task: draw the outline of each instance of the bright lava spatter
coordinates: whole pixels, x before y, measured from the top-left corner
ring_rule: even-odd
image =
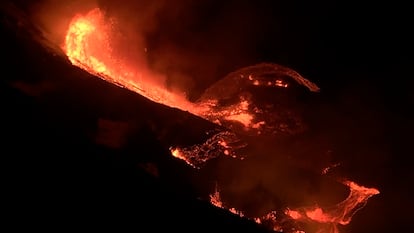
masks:
[[[268,126],[268,121],[259,118],[261,111],[248,100],[240,97],[239,102],[224,107],[218,105],[218,100],[213,98],[205,98],[202,102],[194,103],[190,102],[183,96],[171,92],[161,84],[151,81],[150,73],[133,68],[123,63],[121,59],[114,57],[111,46],[111,25],[105,18],[102,12],[97,8],[84,15],[78,15],[73,18],[67,31],[63,48],[71,63],[107,81],[140,94],[155,102],[186,111],[218,124],[225,124],[226,121],[235,122],[243,126],[246,131],[250,130],[258,134],[262,133],[265,129],[278,130]],[[355,213],[364,206],[370,197],[380,193],[377,189],[363,187],[351,181],[346,181],[342,183],[350,188],[349,196],[343,201],[329,209],[324,209],[317,206],[294,209],[287,209],[281,213],[273,211],[264,216],[253,218],[258,223],[270,223],[275,231],[304,232],[298,229],[283,229],[279,223],[285,219],[278,219],[282,216],[298,222],[313,222],[321,224],[327,228],[321,228],[319,232],[338,232],[337,225],[347,225]],[[239,142],[237,136],[230,131],[221,131],[214,135],[204,143],[187,148],[181,148],[171,147],[171,152],[173,156],[183,160],[193,167],[199,167],[206,161],[222,154],[237,157],[235,150],[246,145]],[[302,77],[294,71],[281,66],[263,65],[258,68],[265,70],[274,70],[284,73],[298,83],[306,87],[311,91],[318,91],[319,89],[316,85]],[[269,81],[249,74],[246,76],[242,75],[234,76],[254,86],[272,86],[280,88],[287,88],[289,84],[279,79]],[[215,191],[210,200],[213,205],[226,209],[235,214],[243,216],[242,212],[232,208],[226,207],[220,199],[219,190]],[[205,148],[214,148],[205,153]]]

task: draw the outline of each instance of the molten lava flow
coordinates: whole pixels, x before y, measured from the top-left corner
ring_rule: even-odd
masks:
[[[296,72],[288,68],[275,64],[262,63],[242,68],[229,74],[208,88],[197,101],[198,104],[205,107],[208,111],[202,112],[202,116],[206,119],[226,127],[238,133],[252,136],[259,135],[271,136],[276,135],[292,135],[303,131],[306,127],[297,115],[298,111],[295,108],[295,97],[299,92],[306,94],[319,91],[318,86],[304,78]]]
[[[365,206],[368,200],[371,196],[379,194],[378,190],[374,188],[367,188],[359,185],[354,182],[350,181],[344,181],[343,184],[349,187],[350,191],[349,196],[345,200],[341,202],[336,205],[329,208],[322,208],[317,206],[313,207],[306,208],[302,208],[295,210],[286,210],[286,214],[292,218],[298,221],[308,221],[322,223],[328,226],[323,229],[330,229],[329,232],[338,232],[337,224],[345,225],[349,224],[353,215],[360,209]]]
[[[343,184],[349,187],[350,191],[349,196],[343,201],[329,208],[322,208],[318,206],[301,208],[295,210],[287,209],[282,213],[280,214],[276,211],[272,211],[265,215],[260,217],[254,217],[253,220],[258,223],[261,224],[265,223],[270,226],[275,231],[288,232],[305,232],[290,225],[290,229],[285,229],[284,225],[289,219],[289,218],[298,222],[302,222],[319,224],[319,228],[318,232],[323,233],[338,233],[337,224],[345,225],[349,224],[353,215],[366,204],[368,200],[371,196],[379,194],[378,190],[374,188],[367,188],[359,185],[351,181],[344,181]],[[221,199],[219,191],[216,188],[215,192],[210,197],[210,202],[217,207],[224,208],[243,217],[245,215],[240,211],[239,211],[234,208],[226,208]]]
[[[374,188],[367,188],[359,185],[354,182],[350,181],[344,181],[344,185],[348,186],[350,190],[349,196],[345,200],[330,208],[326,209],[317,206],[309,208],[304,208],[297,210],[288,210],[287,214],[293,218],[299,220],[309,220],[321,223],[331,223],[344,225],[349,224],[353,215],[367,203],[367,201],[371,196],[379,194],[378,190]]]
[[[235,153],[239,150],[247,146],[246,144],[238,139],[237,135],[229,131],[221,131],[219,132],[213,132],[211,137],[207,139],[204,143],[192,145],[193,146],[180,148],[178,147],[174,147],[170,148],[172,155],[177,158],[184,160],[186,163],[195,168],[199,168],[207,161],[211,159],[216,158],[222,155],[230,156],[234,158],[244,159],[240,153]]]

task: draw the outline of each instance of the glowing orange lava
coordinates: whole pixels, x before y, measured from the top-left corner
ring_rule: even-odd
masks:
[[[326,233],[338,233],[337,224],[344,225],[349,224],[353,215],[367,203],[368,199],[374,195],[380,194],[378,190],[374,188],[367,188],[350,181],[344,181],[343,184],[349,187],[350,192],[347,198],[343,201],[335,205],[325,209],[318,206],[310,207],[306,207],[295,209],[287,209],[284,211],[284,215],[298,222],[317,223],[322,224],[321,229],[317,232]],[[276,211],[272,211],[263,216],[253,218],[253,220],[259,224],[265,222],[272,225],[273,230],[278,231],[282,229],[281,223],[285,220],[276,218]],[[242,212],[231,207],[226,207],[220,198],[220,194],[216,187],[216,191],[210,196],[210,202],[217,207],[228,209],[229,211],[242,217],[245,215]],[[299,230],[297,232],[304,232]]]
[[[225,120],[238,122],[247,129],[260,129],[267,124],[264,120],[255,119],[255,110],[250,109],[251,101],[242,98],[238,103],[216,110],[218,101],[213,98],[197,104],[190,102],[183,96],[169,91],[162,83],[156,82],[155,74],[149,71],[145,66],[126,64],[123,59],[118,58],[113,51],[111,40],[112,30],[112,21],[108,21],[97,7],[85,15],[78,15],[73,18],[67,31],[63,48],[71,63],[107,81],[135,92],[155,102],[186,111],[218,124]],[[297,221],[321,223],[330,225],[329,232],[337,232],[337,224],[345,225],[349,223],[353,215],[366,204],[368,198],[379,193],[377,189],[364,187],[350,181],[345,181],[344,185],[349,187],[350,193],[347,199],[328,209],[321,208],[317,206],[308,208],[288,209],[283,213],[286,217]],[[238,139],[231,131],[224,131],[214,135],[204,143],[188,148],[171,148],[171,153],[174,157],[184,160],[191,166],[195,167],[218,154],[223,154],[235,157],[234,147],[229,145],[238,143]],[[247,76],[250,83],[255,86],[272,86],[287,88],[288,84],[281,80],[270,82],[266,80],[259,80],[252,76]],[[259,223],[272,222],[274,231],[280,231],[279,219],[275,218],[277,212],[273,211],[266,215],[252,219]],[[244,216],[242,212],[230,207],[225,207],[220,198],[218,189],[211,197],[210,202],[214,205],[228,210],[240,216]],[[319,91],[318,87],[295,72],[289,71],[291,76],[298,82],[306,86],[312,91]],[[205,155],[205,148],[215,148],[215,152]],[[325,169],[322,174],[328,173],[329,169]]]
[[[337,223],[343,225],[349,224],[353,215],[367,203],[367,201],[371,196],[379,194],[378,190],[374,188],[368,188],[359,185],[354,182],[350,181],[344,181],[344,185],[348,186],[350,190],[349,196],[343,201],[332,207],[328,209],[324,209],[317,206],[310,208],[304,208],[293,212],[289,211],[288,215],[296,219],[309,219],[317,222],[324,223]]]
[[[163,83],[153,81],[155,74],[151,72],[141,64],[127,65],[122,58],[118,58],[113,51],[111,40],[114,20],[107,20],[102,12],[97,7],[84,15],[76,15],[71,22],[67,31],[63,48],[71,63],[109,82],[137,93],[155,102],[186,111],[215,123],[220,123],[219,119],[225,119],[239,122],[246,127],[258,127],[265,123],[252,125],[251,121],[255,117],[247,110],[248,102],[242,101],[236,105],[224,110],[217,111],[212,109],[216,106],[213,102],[206,104],[195,104],[189,101],[182,95],[173,93],[166,88]],[[179,153],[177,148],[171,152],[174,157],[184,160],[191,165],[190,158],[184,157],[190,155],[187,153]],[[222,154],[233,156],[228,148]]]
[[[184,161],[189,165],[196,168],[196,167],[186,155],[178,148],[170,148],[170,151],[173,156]]]
[[[232,213],[241,217],[245,216],[244,215],[243,212],[236,209],[232,207],[228,208],[226,208],[221,200],[220,194],[217,188],[216,189],[214,193],[210,195],[210,203],[215,206],[224,209],[226,209]]]
[[[245,108],[248,103],[244,102],[225,111],[215,112],[207,105],[196,105],[188,101],[184,96],[171,92],[161,83],[157,83],[152,81],[154,74],[150,72],[145,68],[131,67],[122,62],[123,60],[116,57],[112,50],[111,37],[111,24],[105,18],[102,12],[97,8],[84,15],[76,15],[71,22],[67,31],[63,48],[72,64],[77,66],[107,81],[128,89],[146,97],[152,101],[193,113],[198,116],[208,119],[212,117],[221,117],[240,122],[247,127],[250,127],[250,122],[253,117]]]
[[[105,80],[138,93],[155,102],[195,113],[198,112],[193,105],[182,96],[172,93],[160,84],[153,81],[155,74],[150,73],[145,67],[131,67],[122,62],[122,59],[116,57],[112,50],[111,37],[111,24],[105,18],[102,12],[97,8],[84,15],[78,15],[74,17],[69,26],[65,39],[65,43],[63,47],[70,61],[75,65]]]

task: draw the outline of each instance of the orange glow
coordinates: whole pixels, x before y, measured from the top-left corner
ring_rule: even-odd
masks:
[[[287,88],[288,86],[288,84],[283,82],[282,80],[276,80],[275,85],[276,86],[283,87]]]
[[[198,168],[191,162],[190,158],[187,157],[185,153],[184,153],[178,148],[170,148],[170,151],[173,156],[184,161],[189,165],[195,168]]]
[[[196,112],[195,106],[185,99],[185,97],[171,92],[161,84],[153,81],[160,78],[156,75],[151,73],[145,66],[137,64],[133,66],[128,65],[121,59],[116,57],[112,50],[111,37],[111,24],[105,18],[102,12],[97,8],[84,15],[76,15],[71,22],[67,31],[63,48],[72,64],[77,66],[105,80],[138,93],[155,102],[181,109],[185,111]]]
[[[292,218],[296,220],[301,218],[301,215],[298,211],[287,209],[285,213],[291,217]]]
[[[230,156],[234,158],[238,158],[243,159],[242,155],[237,155],[234,150],[245,147],[245,144],[239,142],[239,140],[235,134],[229,131],[222,131],[214,134],[203,143],[193,145],[189,147],[178,147],[170,148],[170,151],[173,156],[179,159],[183,160],[189,165],[193,167],[198,169],[207,161],[222,155]]]
[[[255,115],[255,111],[249,109],[250,103],[249,101],[244,99],[240,99],[240,102],[236,103],[236,104],[225,107],[217,111],[212,110],[217,106],[216,101],[211,101],[202,105],[209,107],[203,109],[208,109],[208,111],[200,112],[202,117],[213,122],[218,121],[219,125],[221,122],[217,119],[222,119],[228,121],[232,121],[237,122],[244,126],[245,129],[257,129],[266,123],[263,121],[254,124]]]
[[[265,122],[258,124],[254,121],[254,114],[248,111],[249,102],[245,100],[240,100],[240,103],[230,106],[225,109],[214,110],[215,105],[214,100],[209,103],[195,104],[187,100],[183,95],[174,93],[168,90],[163,83],[153,81],[163,79],[152,72],[142,64],[133,64],[125,63],[123,58],[117,57],[114,51],[117,49],[112,47],[111,37],[114,23],[114,20],[108,20],[97,7],[85,15],[77,15],[72,20],[67,31],[63,48],[71,63],[107,81],[119,86],[135,92],[155,102],[186,111],[215,123],[220,124],[220,119],[238,122],[247,128],[260,128]]]
[[[224,204],[221,200],[220,194],[217,188],[216,189],[214,193],[210,195],[210,203],[215,206],[221,208],[226,209],[230,212],[236,215],[239,215],[240,217],[244,217],[244,213],[232,207],[228,208],[226,208]]]
[[[345,181],[342,183],[350,188],[350,192],[347,198],[343,201],[335,205],[328,208],[322,208],[318,206],[301,208],[294,210],[287,210],[285,213],[293,219],[301,221],[312,222],[316,222],[330,225],[332,226],[325,229],[331,229],[327,232],[338,232],[337,228],[337,224],[346,225],[350,223],[353,216],[358,210],[365,206],[368,200],[371,196],[379,194],[378,190],[374,188],[368,188],[359,185],[354,182],[350,181]]]
[[[258,110],[253,108],[250,100],[242,98],[229,106],[217,106],[219,101],[215,99],[208,100],[198,104],[190,102],[182,95],[174,93],[167,89],[163,83],[155,80],[161,80],[159,76],[153,73],[143,64],[131,64],[116,56],[112,47],[111,39],[113,27],[112,21],[107,20],[102,12],[97,8],[84,15],[78,15],[73,18],[67,31],[63,48],[71,63],[104,80],[142,95],[152,101],[189,112],[217,124],[221,124],[227,121],[239,122],[246,129],[254,129],[260,134],[260,130],[268,124],[257,117]],[[353,215],[364,206],[370,197],[380,193],[377,189],[364,187],[350,181],[345,181],[344,184],[350,188],[350,195],[343,201],[329,208],[322,208],[318,206],[294,209],[285,211],[285,217],[297,221],[326,224],[330,226],[328,232],[337,232],[337,224],[345,225],[349,223]],[[222,154],[236,157],[235,150],[244,146],[233,147],[239,142],[236,135],[229,131],[222,131],[211,136],[206,142],[186,148],[170,148],[171,155],[184,161],[191,166],[197,168],[208,160]],[[275,86],[287,89],[288,84],[282,80],[278,80],[270,82],[258,79],[252,75],[248,75],[248,82],[255,86]],[[274,231],[281,231],[280,220],[275,217],[277,212],[273,211],[264,216],[253,218],[257,223],[272,222]],[[210,202],[217,207],[226,209],[240,216],[244,216],[243,213],[231,207],[226,207],[221,200],[217,189],[214,194],[210,195]],[[294,71],[289,71],[291,76],[298,82],[306,86],[312,91],[319,91],[318,87],[309,81],[304,79]],[[206,154],[206,148],[214,152]],[[326,168],[322,173],[326,174],[330,168]]]
[[[185,158],[183,154],[182,154],[178,148],[174,149],[171,149],[171,154],[175,157],[180,159],[185,160]]]
[[[220,208],[224,208],[223,205],[222,201],[221,200],[219,192],[216,187],[216,191],[212,194],[210,196],[210,203],[215,206]]]
[[[329,172],[334,168],[339,166],[340,164],[341,163],[337,163],[333,164],[323,169],[322,170],[321,174],[324,175],[325,175]]]
[[[324,212],[320,207],[314,207],[316,208],[306,211],[306,216],[311,219],[315,221],[322,222],[324,223],[332,221],[332,217],[325,213]]]
[[[64,48],[69,59],[72,63],[91,72],[112,76],[110,71],[102,61],[102,57],[96,57],[96,55],[107,55],[109,51],[102,51],[103,50],[107,50],[108,46],[108,39],[105,31],[99,29],[99,27],[104,27],[102,24],[102,17],[101,12],[97,9],[91,10],[85,18],[79,15],[74,18],[68,30],[65,40],[65,44]],[[98,44],[100,48],[96,45],[94,48],[94,44]],[[97,49],[102,49],[101,52]]]
[[[242,113],[238,114],[230,115],[224,118],[228,120],[236,121],[242,124],[246,127],[249,127],[251,124],[252,119],[253,119],[252,115],[251,115],[247,113]]]
[[[299,208],[294,210],[290,209],[286,209],[284,212],[285,216],[299,222],[315,223],[322,224],[318,232],[325,233],[339,233],[337,226],[338,224],[345,225],[349,224],[353,215],[364,206],[369,198],[374,195],[379,194],[378,190],[374,188],[368,188],[359,185],[351,181],[346,181],[342,183],[350,188],[350,195],[343,201],[335,205],[325,209],[318,206]],[[286,219],[278,219],[276,216],[276,211],[272,211],[263,216],[251,218],[252,220],[259,224],[266,222],[266,224],[271,224],[274,231],[283,231],[281,224]],[[224,208],[233,213],[244,216],[242,212],[230,207],[226,207],[221,200],[219,192],[216,188],[214,194],[210,195],[210,202],[217,207]],[[298,230],[294,232],[303,232],[305,231]]]

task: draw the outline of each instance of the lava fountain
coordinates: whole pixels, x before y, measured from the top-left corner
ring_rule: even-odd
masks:
[[[67,31],[63,48],[72,64],[77,66],[107,81],[140,94],[155,102],[186,111],[220,125],[229,126],[236,124],[242,126],[241,132],[251,132],[259,134],[265,132],[266,126],[271,124],[262,118],[267,111],[256,105],[246,96],[235,94],[235,89],[242,89],[242,86],[261,86],[283,88],[287,88],[290,84],[281,77],[283,76],[307,88],[311,91],[320,91],[316,85],[289,68],[274,64],[263,64],[246,68],[237,73],[233,73],[208,89],[200,99],[194,103],[187,100],[183,95],[171,92],[161,83],[154,82],[158,76],[144,66],[135,64],[131,65],[125,63],[125,59],[117,56],[112,48],[111,35],[115,24],[114,20],[107,20],[99,9],[95,8],[85,15],[78,15],[73,18]],[[227,97],[223,96],[223,92],[236,98],[231,104],[222,104],[221,101]],[[274,75],[270,79],[265,76]]]
[[[136,67],[137,64],[131,65],[126,64],[122,59],[116,57],[111,44],[111,34],[114,22],[107,22],[102,12],[97,7],[84,15],[76,15],[71,22],[67,31],[63,48],[72,64],[77,66],[107,81],[135,92],[155,102],[194,113],[201,111],[183,97],[169,91],[160,84],[153,81],[155,74],[151,73],[144,67]]]
[[[112,35],[117,21],[107,19],[100,9],[96,8],[84,15],[78,15],[73,18],[67,31],[63,48],[71,63],[91,73],[104,80],[137,93],[157,103],[189,112],[228,129],[216,132],[205,142],[191,147],[181,148],[173,146],[170,149],[173,156],[183,160],[192,166],[198,168],[209,159],[224,155],[234,157],[239,157],[237,150],[245,147],[246,143],[240,140],[237,134],[243,134],[251,136],[290,134],[294,134],[303,130],[303,124],[289,111],[281,111],[282,107],[290,103],[278,103],[279,108],[273,106],[273,103],[258,104],[251,93],[256,87],[275,88],[280,92],[295,85],[313,92],[319,92],[319,87],[289,68],[274,64],[262,64],[245,68],[230,74],[205,91],[198,101],[192,102],[188,101],[184,95],[175,93],[167,89],[163,83],[157,82],[159,78],[144,65],[127,63],[122,57],[118,57],[112,45]],[[264,216],[253,218],[256,222],[270,225],[274,231],[304,232],[298,228],[294,227],[288,228],[283,226],[283,222],[289,221],[298,222],[308,222],[324,225],[318,232],[338,232],[337,224],[347,225],[356,211],[363,207],[370,197],[379,193],[377,189],[364,187],[350,181],[343,182],[350,190],[348,198],[334,206],[327,208],[321,208],[317,206],[273,211]],[[235,214],[243,216],[242,212],[224,205],[220,198],[218,190],[211,197],[210,201],[213,205],[226,209]],[[270,99],[265,96],[264,100],[275,101]]]

